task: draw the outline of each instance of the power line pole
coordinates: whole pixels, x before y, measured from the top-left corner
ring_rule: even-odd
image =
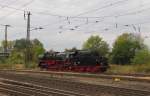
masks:
[[[4,48],[4,52],[7,53],[8,51],[8,46],[7,33],[8,27],[10,27],[10,25],[4,25],[5,27],[5,35]]]
[[[29,12],[31,11],[27,12],[27,31],[26,42],[26,46],[25,59],[25,64],[28,69],[29,63],[30,65],[30,61],[31,57],[30,59],[31,55],[30,57],[31,53],[31,49],[30,51],[31,44],[30,39],[30,19],[31,13]]]
[[[30,39],[30,32],[34,30],[43,29],[42,27],[38,27],[33,29],[30,29],[30,18],[31,14],[30,11],[24,13],[24,19],[26,16],[27,15],[27,30],[26,41],[26,45],[25,58],[25,64],[26,68],[28,68],[30,63],[31,63],[32,55],[31,51],[32,52],[31,50],[32,46]],[[27,14],[26,14],[26,13],[27,13]]]
[[[27,17],[28,15],[27,20],[27,39],[26,37],[27,41],[30,41],[30,17],[31,13],[29,12],[27,12]]]

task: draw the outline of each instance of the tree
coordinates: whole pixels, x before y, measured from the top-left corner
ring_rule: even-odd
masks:
[[[44,53],[45,51],[43,44],[37,39],[34,39],[32,42],[33,49],[32,47],[33,53],[33,57],[34,61],[36,61],[37,63],[38,57],[39,55]]]
[[[144,46],[143,41],[141,37],[137,35],[125,33],[123,34],[122,35],[118,37],[113,46],[112,52],[111,55],[111,59],[112,63],[117,64],[130,64],[132,59],[134,58],[135,54],[135,53],[144,48],[145,48],[145,44]]]
[[[7,41],[7,52],[11,52],[13,48],[14,44],[14,41]],[[4,64],[8,63],[9,60],[7,56],[1,56],[0,59],[0,64]],[[2,41],[1,44],[0,49],[0,53],[4,53],[4,51],[5,41]]]
[[[3,52],[3,48],[4,47],[0,46],[0,52]]]
[[[91,36],[83,45],[83,49],[85,50],[89,50],[93,52],[96,52],[103,56],[104,56],[108,55],[109,49],[109,48],[108,44],[104,41],[103,41],[101,37],[97,36]]]
[[[13,50],[11,53],[10,57],[8,59],[8,63],[11,62],[11,64],[24,64],[24,60],[25,56],[23,52],[20,52],[16,50]]]
[[[133,64],[149,64],[150,62],[150,51],[148,49],[145,49],[141,50],[135,54],[135,55],[132,61]]]
[[[26,47],[27,44],[30,44],[30,52],[31,50],[30,54],[31,58],[30,57],[31,62],[36,63],[38,60],[38,56],[43,53],[45,52],[45,50],[42,43],[37,39],[31,40],[31,41],[30,43],[25,40],[27,39],[17,39],[19,40],[12,41],[10,42],[14,42],[13,43],[9,45],[13,45],[13,47],[9,47],[9,48],[13,48],[11,51],[10,57],[7,59],[7,63],[11,62],[13,64],[24,64],[25,59]]]
[[[26,46],[26,39],[23,38],[21,39],[16,40],[14,45],[14,49],[22,51],[23,50],[25,50]]]
[[[7,51],[11,51],[13,49],[14,45],[15,42],[13,41],[7,41]],[[3,52],[4,52],[5,41],[2,41],[0,51]]]

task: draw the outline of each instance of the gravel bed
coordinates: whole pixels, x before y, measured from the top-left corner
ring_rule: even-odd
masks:
[[[0,96],[10,96],[5,94],[1,93],[0,93]]]
[[[150,84],[149,82],[145,82],[129,81],[125,80],[125,81],[121,79],[118,80],[120,81],[115,81],[116,78],[111,79],[97,78],[80,77],[66,76],[57,75],[59,76],[52,75],[44,74],[35,73],[37,74],[34,73],[28,73],[20,72],[18,73],[18,72],[14,74],[21,74],[23,75],[28,74],[29,77],[29,75],[32,76],[34,74],[34,76],[45,78],[53,78],[62,79],[68,81],[78,82],[91,84],[98,85],[104,85],[108,86],[121,87],[136,89],[140,90],[144,90],[149,91],[150,89]]]
[[[97,81],[95,78],[95,80],[88,78],[78,78],[70,77],[72,78],[62,77],[56,77],[49,75],[31,74],[22,73],[18,73],[16,74],[12,72],[13,73],[5,72],[1,72],[0,75],[2,78],[6,78],[20,81],[24,82],[28,82],[40,85],[54,88],[59,89],[71,91],[83,94],[83,93],[90,96],[116,96],[112,94],[118,94],[117,96],[137,96],[138,93],[124,94],[123,93],[125,93],[126,92],[119,89],[114,89],[116,87],[126,87],[131,88],[132,85],[129,84],[133,84],[134,86],[133,88],[145,90],[149,90],[150,86],[149,88],[148,85],[144,83],[142,85],[141,83],[139,84],[132,82],[131,83],[127,82],[126,83],[121,81],[118,83],[119,82],[114,82],[111,80],[98,79]],[[108,87],[106,86],[111,86],[113,85],[115,87],[113,88],[113,87],[108,90],[107,89]],[[150,95],[145,94],[147,95],[138,95],[141,96],[150,96]],[[104,85],[107,87],[102,87],[99,85]],[[118,93],[114,93],[114,92],[118,91]],[[131,90],[127,90],[125,91],[129,91]],[[121,91],[120,94],[119,93],[119,91]],[[125,85],[127,86],[124,86]],[[122,91],[122,94],[121,93]]]

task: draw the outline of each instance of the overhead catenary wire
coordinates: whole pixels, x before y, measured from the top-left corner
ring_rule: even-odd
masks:
[[[90,13],[92,13],[96,11],[104,9],[110,7],[114,5],[116,5],[120,3],[122,3],[130,0],[121,0],[119,1],[105,5],[99,8],[88,11],[81,13],[75,16],[76,17]]]
[[[84,18],[82,19],[89,18],[102,18],[100,17],[77,17],[84,14],[86,14],[87,12],[81,13],[75,16],[66,16],[54,14],[47,12],[40,12],[32,11],[32,13],[34,13],[42,15],[48,15],[60,17],[69,18]],[[106,6],[103,6],[100,8],[93,10],[87,11],[89,12],[88,13],[96,11],[97,10],[99,10],[110,7],[114,5],[116,5],[120,3],[122,3],[126,1],[129,1],[127,0],[121,0],[119,1],[105,5]],[[20,8],[17,8],[6,5],[0,4],[0,6],[2,6],[12,9],[20,11],[26,11]],[[27,5],[33,2],[35,0],[31,0],[28,4],[27,2]],[[26,6],[26,5],[25,4],[25,6]]]
[[[30,1],[24,4],[18,8],[13,7],[6,5],[4,5],[0,4],[0,6],[2,6],[12,9],[16,10],[14,11],[9,13],[2,17],[0,17],[0,20],[2,20],[13,14],[17,11],[21,11],[21,12],[26,10],[21,9],[31,4],[34,0],[30,0]]]
[[[136,33],[137,31],[140,32],[141,32],[141,25],[143,24],[150,23],[150,21],[148,22],[144,22],[131,24],[127,26],[128,25],[123,24],[118,27],[117,30],[119,29],[120,30],[122,28],[133,28]],[[108,31],[113,29],[117,29],[115,28],[111,27],[113,28],[107,27],[102,29],[101,30],[102,31]],[[61,30],[62,31],[58,33],[62,33],[64,31],[71,30],[73,28],[65,28]],[[85,30],[81,30],[76,29],[74,30],[71,31],[83,31]],[[92,25],[90,24],[91,27],[94,23]],[[140,29],[139,27],[140,25]],[[93,32],[92,30],[91,32]],[[88,33],[90,33],[89,31]],[[83,23],[83,25],[84,25],[84,24]],[[136,25],[138,26],[135,26]],[[133,26],[134,26],[135,27],[133,27]],[[99,27],[98,26],[98,28],[99,28]],[[99,30],[99,31],[100,31],[100,30]]]
[[[74,16],[66,16],[54,14],[47,12],[37,12],[37,13],[45,15],[57,16],[67,18],[84,18],[82,19],[91,18],[102,18],[100,17],[86,17],[88,16],[84,17],[80,17],[78,16],[84,15],[90,13],[92,13],[96,11],[101,10],[106,8],[111,7],[118,4],[129,1],[130,0],[121,0],[119,1],[118,1],[111,3],[105,5],[99,8],[91,10],[84,12],[81,13]]]
[[[32,13],[34,13],[42,15],[47,15],[56,16],[68,18],[84,18],[82,19],[89,18],[103,18],[110,17],[112,16],[107,16],[99,17],[101,16],[97,17],[78,17],[79,15],[83,15],[84,13],[83,13],[81,14],[81,13],[77,15],[72,17],[70,16],[64,16],[52,14],[47,12],[48,13],[44,12],[37,12],[33,11]],[[91,10],[86,12],[85,13],[86,14],[88,12],[88,13],[92,12],[105,8],[118,4],[124,2],[128,0],[122,0],[112,3],[109,4],[97,9],[93,10]],[[0,4],[0,6],[5,6],[5,7],[20,11],[26,11],[21,8],[10,7],[10,6]],[[130,12],[132,13],[128,13],[119,15],[119,16],[123,16],[133,14],[137,12]],[[33,2],[35,0],[31,0],[31,1],[21,7],[24,7]],[[8,16],[8,15],[7,14],[7,16]],[[4,17],[5,17],[5,16],[4,15]]]
[[[102,18],[103,19],[116,16],[121,17],[121,16],[132,15],[137,14],[149,9],[148,7],[148,9],[144,9],[136,11],[125,13],[117,15],[111,16],[113,15],[108,16],[98,17],[90,17],[93,18]],[[6,6],[8,7],[12,9],[12,8],[15,10],[21,11],[25,11],[25,10],[18,8],[14,8],[15,7]],[[34,11],[32,12],[40,15],[46,15],[46,11],[45,13],[40,12],[36,12]],[[83,18],[83,19],[87,18],[91,18],[89,17],[76,17],[76,18]],[[50,15],[57,16],[62,16],[60,15],[55,15],[47,13]],[[69,18],[75,18],[70,16],[66,16]],[[49,25],[44,25],[41,27],[47,26]],[[119,0],[122,1],[126,1],[124,0]],[[117,5],[116,3],[115,5]],[[65,18],[67,17],[63,17]],[[120,1],[120,3],[121,3],[121,2]],[[111,6],[112,6],[112,5],[111,4]],[[91,12],[92,12],[92,11],[91,10]],[[66,19],[64,19],[64,20],[65,20]]]
[[[15,1],[8,2],[8,4],[3,6],[2,5],[0,9],[6,8],[6,6],[9,6],[17,2],[19,0],[15,0]],[[3,2],[0,3],[3,4]],[[4,1],[5,1],[6,0],[4,0]]]
[[[110,18],[117,17],[117,18],[129,15],[132,15],[141,13],[150,9],[150,8],[144,8],[146,9],[141,9],[136,11],[125,13],[120,14],[112,16],[113,15],[111,15],[100,17],[98,18],[105,20],[103,19]],[[52,23],[44,25],[41,27],[45,27],[51,25]],[[54,23],[52,24],[55,24],[60,23],[58,22]],[[64,21],[65,21],[65,20],[64,19]],[[118,26],[118,25],[117,24],[117,26]]]
[[[115,15],[101,16],[101,17],[91,17],[91,18],[99,18],[99,19],[105,19],[105,18],[113,18],[113,17],[123,17],[123,16],[127,16],[127,15],[135,15],[135,14],[138,14],[148,10],[149,8],[146,8],[146,9],[141,9],[136,11],[128,12],[127,13],[124,13],[124,12],[122,14],[118,14],[118,15],[115,14]],[[49,26],[48,25],[51,25],[51,23],[50,24],[43,25],[43,27]],[[90,17],[81,17],[81,18],[89,18],[90,19]],[[144,5],[148,5],[149,3],[148,4],[146,3],[146,4],[143,4],[143,7]],[[57,22],[52,24],[56,24],[60,22]],[[134,10],[137,9],[137,7],[136,8],[133,8]],[[64,20],[64,21],[66,21]],[[130,9],[131,10],[131,9]],[[80,17],[79,18],[80,18]]]
[[[82,18],[85,19],[86,18],[90,19],[90,18],[102,18],[102,19],[109,18],[109,17],[112,17],[112,18],[116,16],[120,16],[121,17],[121,16],[134,15],[143,12],[144,10],[143,11],[140,9],[142,11],[138,12],[139,10],[138,11],[134,10],[133,12],[127,12],[126,10],[125,12],[122,13],[121,11],[121,14],[119,13],[118,15],[116,14],[115,15],[110,15],[109,17],[106,16],[106,17],[76,17],[80,19],[81,18],[82,19]],[[45,13],[35,12],[36,14],[39,14],[39,15],[46,15],[46,12]],[[20,10],[20,11],[26,11],[23,9]],[[64,20],[66,20],[66,17],[64,17]],[[110,30],[114,28],[108,28]],[[70,30],[70,28],[67,29],[66,30]],[[13,9],[17,11],[16,9]],[[96,23],[93,23],[93,24],[96,24]],[[70,20],[71,18],[69,18]],[[88,27],[89,25],[87,25]],[[104,30],[104,28],[102,30]],[[128,10],[131,11],[131,10]],[[34,14],[34,12],[33,13]],[[148,10],[148,9],[147,9]],[[19,11],[19,10],[18,10]],[[57,17],[57,16],[56,16]],[[90,23],[90,22],[89,22]],[[84,25],[84,24],[83,24]],[[82,26],[82,25],[81,25]],[[44,27],[44,26],[43,26]],[[119,28],[118,28],[119,29]],[[78,30],[77,31],[78,31]]]

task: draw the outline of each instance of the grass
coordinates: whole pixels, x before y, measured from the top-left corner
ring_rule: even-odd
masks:
[[[0,64],[0,69],[26,69],[25,64]],[[33,63],[28,65],[28,69],[33,69],[37,68],[37,64]]]
[[[24,69],[26,67],[22,64],[0,64],[0,69]]]
[[[149,73],[150,75],[150,64],[137,64],[133,65],[111,65],[109,70],[108,68],[107,74],[108,73],[121,73],[123,74],[134,73],[132,74],[137,73]]]

